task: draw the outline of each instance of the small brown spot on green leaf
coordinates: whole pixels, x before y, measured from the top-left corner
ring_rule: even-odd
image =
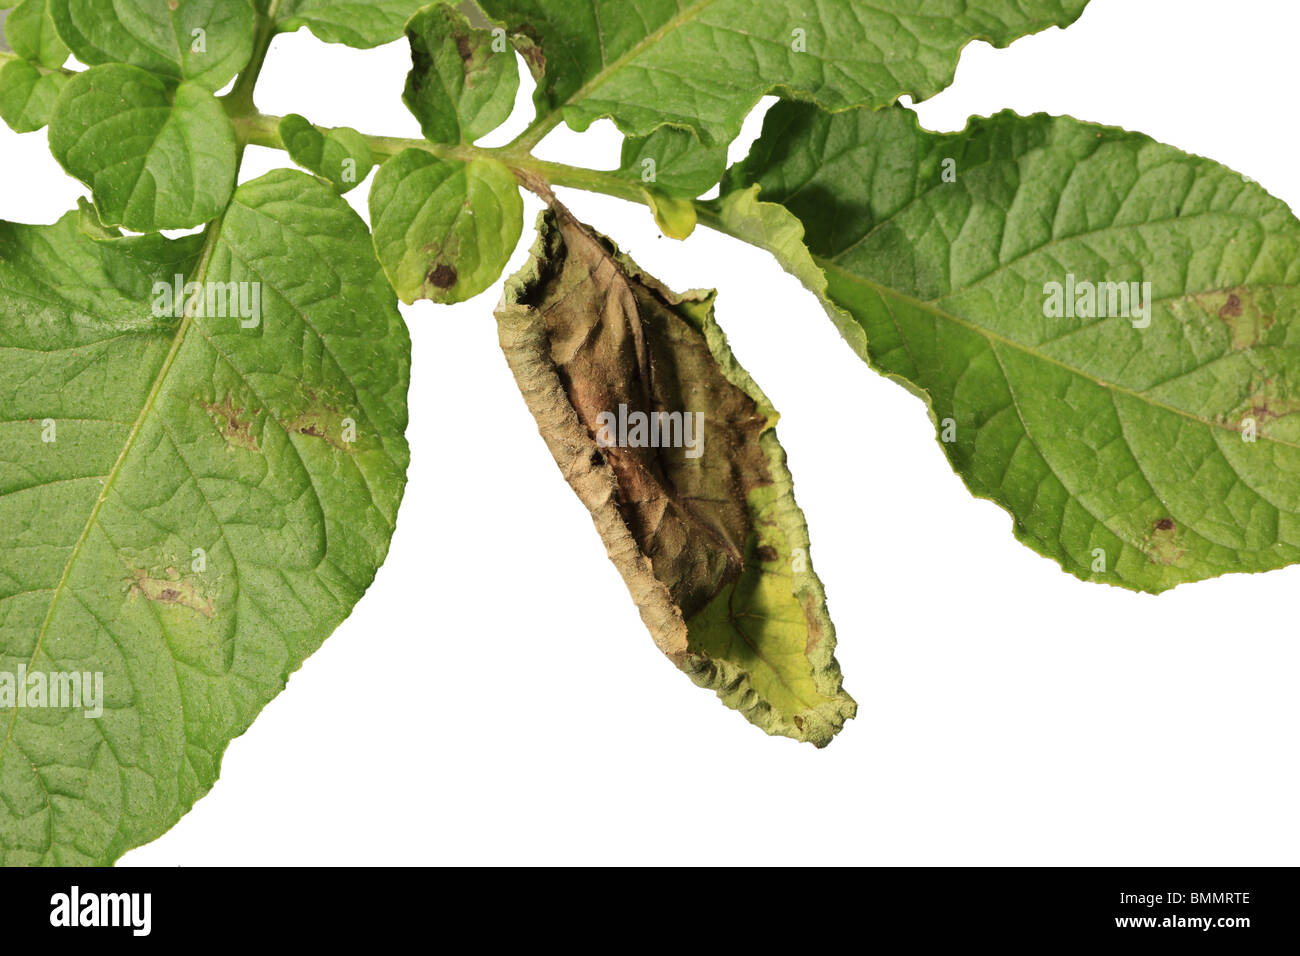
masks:
[[[212,418],[228,445],[251,451],[258,451],[258,445],[252,430],[252,421],[245,417],[245,410],[234,406],[232,397],[227,395],[222,403],[199,402]]]
[[[1232,338],[1232,348],[1239,351],[1260,344],[1268,330],[1275,324],[1272,297],[1266,292],[1259,293],[1245,286],[1203,293],[1194,297],[1196,305],[1209,316],[1217,319],[1227,325]]]
[[[155,604],[186,608],[207,618],[213,618],[215,614],[213,598],[202,595],[193,583],[181,579],[179,572],[174,568],[166,568],[163,578],[155,578],[145,569],[132,569],[131,596],[142,596]]]
[[[1145,544],[1145,549],[1149,559],[1154,563],[1164,565],[1173,565],[1184,556],[1186,550],[1178,543],[1178,526],[1172,517],[1164,517],[1155,522]]]

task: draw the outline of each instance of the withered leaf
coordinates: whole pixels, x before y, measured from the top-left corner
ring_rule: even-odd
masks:
[[[766,732],[825,745],[856,711],[856,703],[844,692],[822,585],[810,567],[806,527],[774,428],[778,415],[747,373],[737,364],[713,315],[714,292],[674,294],[556,202],[540,216],[538,240],[527,265],[508,284],[497,314],[500,342],[519,386],[561,471],[593,516],[594,522],[658,646],[678,667]]]

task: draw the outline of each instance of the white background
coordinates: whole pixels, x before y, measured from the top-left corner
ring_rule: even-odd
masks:
[[[561,198],[671,286],[720,288],[718,314],[737,355],[783,413],[781,430],[840,638],[838,656],[860,712],[827,750],[765,736],[690,682],[657,653],[586,515],[551,461],[498,349],[492,313],[500,286],[464,305],[405,309],[414,340],[410,483],[389,560],[361,605],[227,754],[216,788],[165,837],[126,856],[125,865],[422,863],[1113,864],[1296,864],[1300,840],[1296,744],[1300,723],[1299,569],[1198,583],[1157,598],[1080,582],[1014,541],[1006,513],[969,495],[947,466],[921,402],[868,370],[838,337],[814,300],[765,254],[702,229],[684,244],[661,238],[644,208],[568,191]],[[981,42],[968,48],[952,88],[919,108],[928,128],[958,130],[970,114],[1047,111],[1134,129],[1232,166],[1300,209],[1295,100],[1300,4],[1279,0],[1094,0],[1080,22],[995,51]],[[419,135],[399,99],[409,59],[401,44],[367,52],[325,46],[305,33],[276,39],[257,98],[263,110],[376,133]],[[43,133],[18,136],[0,131],[0,217],[51,222],[83,192],[49,157]],[[614,167],[619,137],[603,122],[582,137],[562,129],[541,147],[546,159]],[[243,176],[248,179],[286,162],[281,154],[251,149]],[[508,130],[486,142],[503,143],[528,120],[524,98]],[[741,157],[758,129],[752,120],[732,159]],[[348,197],[364,211],[365,187]]]

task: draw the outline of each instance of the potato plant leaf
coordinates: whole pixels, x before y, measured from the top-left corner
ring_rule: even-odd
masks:
[[[49,11],[49,0],[25,0],[14,8],[4,21],[4,32],[8,47],[16,54],[36,64],[52,69],[62,67],[68,58],[70,50],[59,37]]]
[[[370,214],[378,257],[403,302],[410,303],[423,298],[442,303],[460,302],[484,291],[499,278],[523,231],[523,206],[516,179],[507,167],[492,159],[459,160],[441,159],[419,149],[407,149],[381,166],[370,193]]]
[[[730,177],[731,186],[759,185],[763,199],[782,204],[799,219],[830,299],[861,326],[853,345],[879,370],[905,383],[927,401],[951,463],[974,493],[1010,510],[1019,539],[1079,577],[1154,592],[1223,573],[1267,570],[1300,561],[1300,257],[1300,224],[1285,205],[1231,170],[1136,134],[1062,118],[1002,114],[947,135],[923,131],[910,111],[824,113],[809,105],[786,103],[773,108],[752,154]]]
[[[575,130],[584,130],[596,119],[610,116],[626,135],[647,135],[664,123],[692,129],[710,146],[734,140],[745,116],[764,94],[774,91],[813,100],[830,109],[888,106],[905,93],[922,100],[950,84],[960,51],[970,40],[983,37],[998,46],[1054,25],[1067,26],[1081,14],[1088,0],[823,0],[815,5],[802,0],[483,0],[479,3],[486,13],[524,40],[519,49],[540,76],[535,99],[540,117],[560,114]]]
[[[775,431],[777,412],[732,355],[713,316],[714,293],[673,294],[556,203],[541,215],[537,242],[526,268],[510,280],[497,314],[500,341],[517,382],[562,473],[587,507],[657,646],[697,683],[765,731],[825,746],[857,709],[843,689],[823,589],[809,562],[807,530]]]
[[[281,120],[278,131],[285,148],[294,162],[332,184],[340,194],[350,191],[366,178],[374,165],[374,157],[368,141],[361,133],[345,127],[321,131],[300,115],[290,114]]]
[[[171,90],[159,77],[133,66],[111,63],[72,76],[61,93],[50,121],[50,151],[69,173],[90,186],[104,223],[141,232],[195,227],[216,218],[227,206],[234,186],[237,161],[235,135],[222,105],[205,88],[186,82]]]
[[[0,223],[0,672],[102,674],[101,715],[88,717],[84,708],[16,706],[13,685],[0,684],[0,864],[102,865],[167,830],[216,781],[222,753],[361,598],[386,554],[405,480],[409,339],[360,218],[328,187],[301,173],[280,170],[240,187],[224,219],[202,236],[93,239],[78,230],[76,212],[47,228]]]
[[[223,88],[249,62],[253,49],[256,16],[249,0],[48,0],[49,10],[61,38],[80,62],[90,65],[117,63],[131,64],[173,82],[186,81],[213,92]]]
[[[11,60],[0,65],[0,118],[17,133],[24,133],[39,130],[48,124],[58,97],[69,77],[63,73],[45,73],[27,60]]]
[[[423,10],[410,21],[405,32],[410,41],[413,65],[405,87],[404,102],[418,119],[425,137],[435,143],[471,143],[499,127],[511,114],[519,84],[518,66],[512,49],[502,41],[502,50],[495,49],[496,39],[490,31],[472,28],[463,14],[444,3]]]
[[[641,184],[649,206],[662,232],[668,237],[683,240],[692,233],[697,223],[695,206],[689,200],[707,191],[719,182],[726,168],[727,150],[726,146],[704,146],[690,130],[665,126],[644,137],[626,137],[623,143],[619,174]]]
[[[691,131],[665,126],[644,137],[626,137],[622,146],[619,173],[662,195],[683,199],[695,198],[708,191],[719,182],[726,170],[727,150],[725,146],[708,147],[702,144]]]
[[[305,26],[320,40],[360,48],[370,48],[401,39],[406,22],[418,11],[427,4],[429,0],[280,0],[275,10],[277,29],[281,32],[293,32]],[[273,0],[257,0],[265,13]]]

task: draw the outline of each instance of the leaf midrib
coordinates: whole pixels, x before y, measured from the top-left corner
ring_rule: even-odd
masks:
[[[680,10],[656,30],[648,34],[612,62],[604,62],[604,46],[602,37],[602,68],[577,90],[562,102],[552,108],[544,117],[540,117],[535,125],[553,128],[562,119],[565,108],[579,104],[610,77],[646,49],[661,41],[667,35],[684,25],[689,19],[718,0],[697,0],[694,4]]]
[[[146,421],[155,407],[157,399],[193,323],[193,316],[187,308],[143,405],[124,442],[122,449],[109,472],[98,497],[66,562],[59,580],[52,591],[49,607],[38,632],[38,636],[28,662],[28,670],[34,666],[50,626],[60,598],[65,590],[73,568],[79,557],[92,529],[96,526],[100,512]],[[193,272],[194,281],[205,282],[221,230],[223,220],[218,219],[209,226],[206,238]],[[13,735],[18,709],[16,705],[12,709],[4,739],[0,744],[0,761],[2,761]]]
[[[851,282],[868,288],[879,295],[889,297],[941,318],[954,325],[981,335],[991,343],[1004,345],[1030,357],[1059,368],[1080,377],[1099,388],[1123,395],[1204,426],[1237,435],[1240,431],[1227,424],[1206,418],[1153,398],[1147,393],[1115,383],[1104,381],[1078,367],[1045,354],[1030,346],[965,319],[931,302],[913,297],[891,287],[859,275],[822,256],[813,256],[814,262],[825,272],[833,272]],[[1300,450],[1300,443],[1286,441],[1260,431],[1257,439],[1281,446]]]

